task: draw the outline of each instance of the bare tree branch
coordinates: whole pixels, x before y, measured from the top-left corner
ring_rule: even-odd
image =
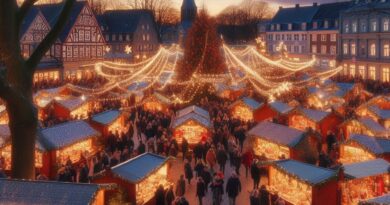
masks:
[[[55,42],[66,24],[68,18],[71,12],[73,5],[76,0],[64,0],[65,2],[57,21],[51,30],[45,37],[37,47],[35,50],[26,62],[29,68],[31,69],[30,72],[31,76],[33,74],[40,60]]]
[[[18,24],[21,25],[23,21],[23,20],[31,8],[38,0],[25,0],[20,7],[20,8],[17,14],[18,20]]]

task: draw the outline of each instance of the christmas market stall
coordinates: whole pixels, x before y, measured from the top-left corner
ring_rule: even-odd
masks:
[[[387,193],[389,185],[389,169],[390,163],[383,159],[375,159],[371,160],[362,162],[347,164],[343,165],[343,169],[344,173],[338,174],[341,176],[340,179],[342,193],[341,198],[341,205],[353,205],[357,204],[361,201],[380,196]]]
[[[94,155],[101,150],[101,146],[99,140],[101,134],[87,123],[83,121],[72,121],[61,124],[40,130],[40,137],[46,149],[49,160],[43,162],[43,166],[45,167],[44,173],[53,178],[54,178],[57,172],[57,168],[65,164],[69,161],[73,163],[77,163]]]
[[[363,101],[365,101],[370,98],[372,94],[364,89],[362,84],[358,83],[332,83],[327,85],[324,89],[329,92],[336,96],[341,97],[347,102],[356,98],[358,98]]]
[[[359,205],[381,205],[390,204],[390,194],[385,194],[385,195],[369,199],[362,201],[359,202]]]
[[[57,118],[68,119],[84,119],[88,117],[88,114],[91,110],[93,106],[91,101],[90,101],[83,96],[79,97],[69,97],[65,99],[55,100],[53,105],[54,109],[54,114]]]
[[[239,83],[231,85],[226,85],[228,84],[220,82],[215,84],[215,89],[218,96],[222,98],[231,100],[235,100],[242,96],[244,94],[246,86],[245,83]]]
[[[125,131],[125,122],[126,118],[123,112],[119,110],[108,110],[101,113],[96,114],[92,116],[90,122],[92,126],[106,137],[111,133],[116,133],[116,132],[120,133]]]
[[[230,106],[231,113],[233,117],[233,118],[238,119],[244,121],[253,121],[256,110],[261,106],[261,103],[260,103],[255,100],[250,98],[245,97],[235,102],[231,105]]]
[[[320,139],[313,133],[305,132],[292,128],[283,125],[277,124],[270,122],[265,121],[258,124],[248,132],[255,155],[259,156],[264,157],[271,160],[284,159],[294,159],[300,161],[314,163],[316,160],[318,143],[320,143]]]
[[[166,97],[160,94],[155,92],[153,95],[146,99],[144,104],[143,105],[144,109],[147,110],[154,112],[154,111],[158,111],[162,112],[167,113],[171,110],[169,108],[172,104],[172,102]]]
[[[106,170],[95,175],[92,181],[95,183],[114,183],[118,185],[119,189],[123,191],[128,197],[129,202],[134,205],[155,204],[154,199],[154,195],[157,189],[161,184],[166,190],[171,184],[168,180],[169,169],[168,158],[150,153],[145,153],[143,154],[131,159],[111,168],[111,170]],[[115,195],[115,190],[108,193],[107,200],[111,196]]]
[[[8,124],[9,120],[7,111],[6,110],[6,106],[1,104],[0,105],[0,124]]]
[[[8,124],[0,124],[0,156],[4,157],[5,163],[5,169],[7,172],[11,170],[11,159],[12,155],[11,148],[11,135],[10,130]],[[35,166],[37,170],[39,170],[44,169],[43,165],[44,167],[43,161],[47,161],[47,155],[45,155],[46,150],[44,146],[39,137],[36,138],[35,149]]]
[[[176,139],[179,144],[181,144],[183,137],[187,140],[190,145],[194,145],[202,141],[206,141],[210,137],[211,133],[212,125],[209,114],[206,110],[196,106],[190,106],[177,112],[172,124],[173,134],[174,138]]]
[[[323,89],[315,87],[309,87],[308,90],[308,95],[306,99],[306,103],[308,107],[314,108],[320,110],[328,111],[332,109],[334,109],[340,111],[341,108],[345,101],[343,98],[336,95],[332,95],[332,93],[323,90]]]
[[[369,117],[373,119],[377,122],[379,123],[386,128],[390,128],[390,109],[381,109],[380,107],[373,105],[371,105],[366,108],[368,109],[360,109],[358,113],[358,115],[363,117],[365,116]]]
[[[372,119],[368,117],[362,117],[357,119],[353,118],[352,118],[343,122],[340,126],[341,132],[342,136],[346,139],[348,139],[351,134],[362,134],[370,136],[381,137],[388,137],[390,133],[389,131],[390,130],[385,128],[380,124]]]
[[[269,103],[265,103],[260,106],[255,113],[254,118],[256,122],[260,122],[266,120],[270,121],[274,120],[282,124],[286,124],[288,120],[288,113],[294,109],[294,108],[285,103],[284,103],[280,101],[274,101]]]
[[[30,204],[49,205],[53,204],[60,205],[67,205],[71,204],[76,205],[84,205],[88,204],[93,205],[105,205],[104,192],[115,188],[115,185],[109,184],[101,184],[103,185],[93,184],[69,183],[50,181],[40,181],[9,179],[0,179],[0,196],[1,204],[5,205],[20,204]]]
[[[270,166],[268,188],[272,194],[277,194],[290,204],[297,205],[324,205],[337,204],[337,172],[333,170],[319,167],[293,160],[281,160],[275,162]]]
[[[390,162],[390,139],[384,138],[377,138],[365,135],[357,134],[353,134],[347,141],[341,144],[340,151],[340,162],[345,163],[350,163],[359,162],[376,159],[377,158],[382,158]]]
[[[52,104],[54,100],[59,100],[67,98],[67,97],[70,93],[68,89],[64,86],[60,87],[40,90],[34,95],[34,103],[38,109],[38,117],[40,120],[44,120],[49,113],[50,111],[50,107]]]
[[[309,128],[320,133],[323,137],[322,142],[325,142],[325,138],[328,132],[337,133],[337,127],[342,121],[342,117],[336,113],[304,108],[298,108],[290,112],[289,116],[288,125],[299,130],[305,131]]]

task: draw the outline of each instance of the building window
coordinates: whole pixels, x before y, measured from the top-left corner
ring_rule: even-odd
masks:
[[[324,27],[326,30],[329,26],[329,24],[328,20],[325,20],[324,23]]]
[[[383,31],[389,31],[389,19],[384,19],[383,22]]]
[[[291,41],[292,40],[291,35],[292,34],[287,34],[287,41]]]
[[[112,41],[116,41],[116,35],[114,33],[112,36]]]
[[[351,77],[355,77],[356,75],[356,70],[355,65],[350,65],[350,75]]]
[[[276,26],[276,30],[279,31],[280,29],[280,24],[277,24]]]
[[[330,49],[330,54],[332,55],[336,55],[336,46],[331,46]]]
[[[281,40],[284,41],[284,39],[285,35],[283,33],[281,36]]]
[[[385,44],[383,47],[383,56],[385,57],[389,57],[390,55],[390,48],[389,44]]]
[[[91,32],[89,31],[85,31],[85,41],[90,41],[91,39]]]
[[[148,33],[146,37],[148,42],[149,40],[150,42],[150,35]]]
[[[361,65],[359,67],[358,75],[363,79],[365,79],[365,66]]]
[[[348,55],[348,43],[344,43],[343,46],[343,53],[344,55]]]
[[[345,33],[349,33],[349,24],[347,22],[345,25]]]
[[[79,33],[79,39],[80,41],[84,41],[84,30],[80,30]]]
[[[337,38],[337,35],[335,34],[331,34],[331,40],[332,42],[336,42]]]
[[[361,32],[366,32],[367,31],[367,27],[366,22],[361,22]]]
[[[306,23],[302,23],[301,28],[302,30],[306,30]]]
[[[368,75],[369,79],[374,80],[376,80],[376,68],[374,66],[370,66],[369,69],[369,77]]]
[[[299,34],[294,34],[294,40],[298,41],[299,39]]]
[[[312,53],[317,53],[317,46],[316,45],[312,45]]]
[[[317,29],[318,25],[318,23],[317,22],[313,22],[313,29]]]
[[[312,41],[317,41],[317,34],[312,34],[311,37],[312,37]]]
[[[390,82],[390,69],[388,68],[383,68],[382,77],[382,81],[385,82]]]
[[[294,53],[298,53],[299,51],[299,46],[294,46]]]
[[[370,46],[370,56],[376,56],[376,44],[374,43],[373,42]]]
[[[355,43],[351,43],[351,55],[356,55],[356,44]]]
[[[151,29],[150,28],[149,24],[147,24],[147,30]]]
[[[327,52],[327,46],[323,45],[321,47],[321,54],[326,54]]]
[[[120,35],[118,35],[118,39],[119,41],[123,41],[123,37],[120,33]]]
[[[108,41],[109,41],[109,35],[107,33],[105,36],[105,40]]]
[[[130,35],[128,34],[126,34],[126,41],[130,41]]]
[[[327,38],[326,39],[326,34],[322,34],[321,37],[321,41],[325,42]]]
[[[292,30],[292,24],[290,22],[288,25],[288,30]]]
[[[276,40],[279,41],[280,39],[280,34],[276,34]]]
[[[75,46],[73,48],[73,57],[76,57],[77,59],[78,55],[78,48],[79,47]]]
[[[307,34],[302,34],[302,40],[307,40]]]
[[[355,33],[357,32],[357,22],[356,21],[352,23],[352,32]]]
[[[72,57],[72,46],[67,46],[67,56],[68,58]]]
[[[372,20],[371,23],[371,30],[372,32],[376,32],[377,30],[377,21],[376,20]]]

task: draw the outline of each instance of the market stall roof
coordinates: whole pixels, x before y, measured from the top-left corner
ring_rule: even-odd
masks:
[[[389,139],[381,138],[376,138],[365,135],[359,134],[352,134],[347,142],[347,143],[354,142],[358,143],[360,145],[366,149],[370,152],[376,155],[378,155],[386,153],[390,153],[390,141]]]
[[[223,92],[227,90],[237,91],[245,88],[246,85],[243,82],[235,84],[229,85],[228,85],[225,83],[219,82],[214,85],[214,86],[216,90],[218,93]]]
[[[300,107],[302,108],[298,108],[297,111],[308,118],[314,121],[315,122],[319,122],[321,121],[331,113],[329,112],[328,112],[317,110],[304,108]]]
[[[103,125],[108,125],[112,123],[117,119],[120,117],[121,113],[119,110],[108,110],[103,112],[92,116],[92,121],[95,122],[99,123]]]
[[[352,179],[359,178],[363,178],[367,177],[380,175],[389,173],[390,163],[383,159],[373,159],[375,160],[371,160],[362,162],[346,164],[344,166],[344,172],[346,176],[347,177]]]
[[[310,164],[300,162],[293,160],[282,160],[278,161],[275,161],[275,162],[272,166],[288,174],[298,178],[299,180],[303,181],[312,185],[315,185],[320,184],[327,181],[332,178],[337,176],[337,172],[333,170],[315,166]]]
[[[199,115],[196,113],[190,113],[178,118],[175,118],[173,123],[172,126],[174,128],[175,128],[183,124],[188,121],[193,120],[199,123],[204,126],[209,128],[211,127],[211,123],[210,119],[204,118],[203,116]]]
[[[48,128],[43,129],[40,131],[42,139],[47,149],[50,150],[56,149],[68,146],[86,139],[93,137],[97,137],[101,135],[99,132],[94,129],[87,123],[83,121],[71,121]]]
[[[11,143],[11,138],[10,140],[11,134],[8,124],[0,124],[0,148],[4,147],[5,146],[9,144],[7,143]],[[46,150],[44,144],[43,146],[42,140],[38,137],[37,136],[35,147],[39,150],[44,151]]]
[[[290,147],[294,147],[304,138],[305,134],[305,133],[299,130],[282,125],[273,123],[271,122],[263,121],[256,125],[255,127],[248,131],[248,134],[252,136],[260,137],[272,142],[275,142],[282,145]]]
[[[179,118],[190,113],[195,113],[207,119],[210,119],[210,116],[208,111],[204,110],[204,109],[194,105],[192,106],[190,106],[183,109],[177,112],[176,117]]]
[[[242,102],[252,110],[255,110],[259,108],[262,104],[263,103],[260,103],[253,99],[251,98],[245,97],[240,100],[236,102],[239,102],[237,103]],[[236,104],[235,102],[234,104]]]
[[[359,203],[359,205],[381,205],[390,204],[390,194],[386,194],[386,195],[381,196],[369,199],[365,201]]]
[[[138,90],[146,88],[149,84],[148,82],[144,81],[140,82],[136,82],[132,84],[129,86],[128,87],[128,91],[138,91]]]
[[[146,178],[161,167],[167,162],[168,158],[158,155],[151,153],[145,153],[124,162],[111,168],[111,172],[123,179],[132,183],[137,183],[141,181]]]
[[[74,110],[81,106],[85,103],[88,102],[80,97],[72,97],[70,98],[60,100],[56,100],[56,102],[65,108],[69,110]]]
[[[371,111],[377,116],[381,119],[390,119],[390,110],[387,110],[381,109],[377,106],[369,106],[369,110]]]
[[[159,101],[167,105],[173,104],[172,103],[172,101],[168,98],[161,94],[156,92],[154,92],[152,96],[153,97]]]
[[[29,204],[50,205],[54,204],[59,205],[66,205],[70,204],[75,205],[82,205],[91,204],[94,200],[97,191],[99,191],[102,187],[96,184],[67,183],[60,182],[46,181],[32,181],[24,180],[4,179],[0,179],[0,198],[1,204],[5,205],[6,204],[10,205],[19,204]]]
[[[292,110],[294,109],[294,108],[285,103],[284,103],[280,101],[275,101],[270,103],[269,104],[272,109],[273,109],[277,112],[282,114],[286,114]]]
[[[367,117],[362,117],[364,118],[360,118],[359,121],[360,122],[365,126],[370,129],[376,133],[381,134],[385,134],[387,133],[387,129],[385,128],[377,122],[373,120],[372,119]]]

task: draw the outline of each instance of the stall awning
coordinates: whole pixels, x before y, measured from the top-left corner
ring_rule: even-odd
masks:
[[[292,107],[285,103],[279,101],[276,101],[269,103],[269,106],[277,112],[282,114],[286,114],[292,110],[293,110],[293,107]]]
[[[365,135],[359,134],[353,134],[354,135],[351,135],[349,141],[348,139],[348,143],[351,142],[355,142],[362,146],[370,152],[376,155],[380,155],[386,153],[390,153],[390,141],[389,139],[381,138],[376,138]]]
[[[381,205],[390,204],[390,194],[388,194],[378,197],[370,199],[367,200],[359,203],[359,205]]]
[[[53,127],[47,128],[41,130],[41,137],[43,142],[44,142],[47,149],[50,150],[62,148],[73,144],[87,139],[93,137],[97,137],[101,135],[99,132],[94,129],[87,123],[83,121],[73,121],[61,124],[60,124]]]
[[[275,143],[283,145],[289,147],[294,147],[305,137],[305,133],[299,130],[282,125],[273,123],[265,121],[258,124],[248,132],[249,135],[259,137]]]
[[[276,168],[289,175],[293,176],[297,178],[301,181],[303,181],[312,185],[315,185],[320,184],[329,180],[337,175],[337,172],[333,170],[319,167],[313,165],[300,162],[293,160],[279,160],[281,161],[276,161],[272,166]]]
[[[204,110],[204,109],[197,106],[191,106],[187,107],[177,112],[176,117],[179,118],[190,113],[195,113],[207,119],[210,119],[210,116],[208,111]]]
[[[165,164],[168,158],[158,155],[150,153],[145,153],[131,159],[111,168],[112,173],[123,179],[132,183],[137,183],[141,181],[146,178]]]
[[[92,121],[99,123],[103,125],[108,125],[112,123],[117,119],[120,117],[121,113],[119,110],[110,110],[103,112],[92,116]]]
[[[96,184],[84,184],[68,183],[45,181],[32,181],[22,180],[0,179],[0,201],[2,205],[27,204],[52,205],[54,204],[59,205],[82,205],[91,204],[94,200],[96,193],[102,188]]]
[[[346,164],[344,166],[344,172],[346,176],[346,177],[354,179],[357,178],[363,178],[367,177],[380,175],[389,173],[389,169],[390,163],[383,159],[374,159],[376,160],[371,160],[363,162],[354,163]]]

